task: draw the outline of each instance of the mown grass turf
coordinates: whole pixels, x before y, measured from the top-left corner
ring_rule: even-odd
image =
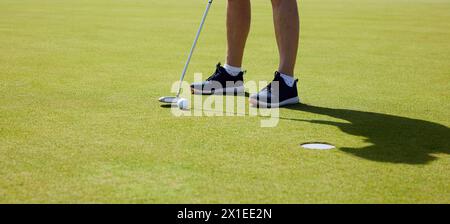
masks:
[[[0,0],[0,202],[5,203],[260,203],[421,203],[450,203],[450,52],[450,0],[314,0],[301,2],[301,47],[296,72],[299,78],[302,101],[310,106],[295,106],[280,110],[280,124],[274,128],[260,128],[261,117],[173,117],[169,109],[160,106],[157,97],[170,94],[171,83],[177,80],[205,5],[205,1],[147,0],[124,1],[112,0]],[[246,80],[270,80],[277,65],[277,53],[272,26],[270,1],[253,1],[253,24],[245,56]],[[192,81],[194,72],[210,73],[217,61],[223,61],[225,49],[225,1],[215,1],[188,74],[187,81]],[[309,141],[326,141],[334,144],[339,148],[331,151],[309,151],[300,149],[298,144]]]

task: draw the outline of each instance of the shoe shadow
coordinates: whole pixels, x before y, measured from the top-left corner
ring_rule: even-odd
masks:
[[[247,98],[250,96],[250,93],[246,92],[242,93],[244,94],[240,93],[225,93],[209,94],[193,93],[193,95],[202,95],[207,96],[216,95],[231,96],[243,96]]]
[[[280,119],[312,123],[322,125],[329,125],[337,127],[342,131],[348,134],[356,136],[363,136],[372,145],[360,148],[345,147],[339,149],[345,152],[361,158],[379,162],[411,164],[426,164],[438,158],[432,154],[450,154],[450,129],[446,126],[428,121],[385,114],[368,112],[345,109],[337,109],[299,104],[286,107],[288,109],[317,114],[324,115],[348,121],[350,123],[344,123],[322,120],[308,120],[292,118],[280,118]]]
[[[163,108],[170,108],[174,105],[168,104],[161,104],[160,107]],[[245,92],[242,96],[246,98],[247,98],[251,95],[247,92]],[[223,96],[238,96],[240,95],[234,94],[226,94]],[[209,95],[204,95],[207,96],[211,96]]]
[[[170,104],[161,104],[160,107],[163,108],[170,108],[173,106]]]

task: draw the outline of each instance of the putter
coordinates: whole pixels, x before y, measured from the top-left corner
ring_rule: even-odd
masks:
[[[181,92],[182,84],[193,54],[199,38],[201,32],[210,8],[212,4],[213,0],[208,0],[208,4],[207,5],[201,21],[200,26],[198,30],[194,41],[189,54],[180,78],[180,82],[177,94],[175,97],[171,96],[167,96],[159,98],[160,103],[172,104],[176,104],[180,97],[179,97]]]

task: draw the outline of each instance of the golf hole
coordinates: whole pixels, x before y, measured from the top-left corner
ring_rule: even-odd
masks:
[[[309,143],[305,143],[301,144],[301,147],[305,149],[318,150],[329,150],[337,148],[335,146],[328,143],[318,142],[307,142]]]

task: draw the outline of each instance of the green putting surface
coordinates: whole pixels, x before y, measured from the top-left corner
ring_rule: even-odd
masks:
[[[260,128],[261,117],[252,116],[192,117],[173,117],[170,108],[162,107],[158,100],[159,96],[172,95],[171,86],[179,77],[206,3],[199,0],[143,0],[129,1],[107,0],[0,0],[0,203],[346,203],[450,203],[450,0],[313,0],[300,2],[301,18],[301,44],[296,71],[302,105],[281,109],[279,125],[273,128]],[[252,27],[245,54],[246,80],[271,80],[278,63],[277,49],[273,29],[270,1],[252,1],[253,9]],[[223,62],[225,50],[225,1],[214,1],[186,79],[192,82],[194,71],[209,75],[218,61]],[[328,151],[313,151],[300,148],[300,144],[314,141],[331,143],[338,148]]]

